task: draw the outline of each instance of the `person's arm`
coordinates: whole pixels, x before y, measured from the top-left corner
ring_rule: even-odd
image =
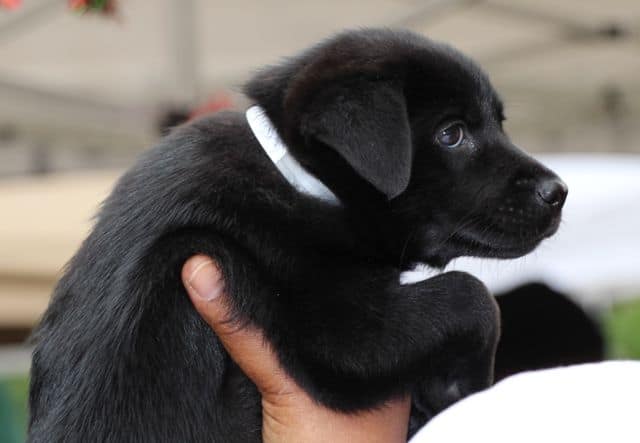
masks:
[[[235,362],[256,385],[262,396],[263,418],[263,441],[267,443],[313,442],[384,443],[406,442],[411,398],[391,401],[375,410],[356,414],[343,414],[332,411],[316,403],[282,370],[272,349],[257,329],[247,326],[240,328],[232,322],[225,321],[228,315],[222,275],[214,262],[206,256],[199,255],[191,258],[184,265],[182,275],[183,281],[195,308],[213,329]]]

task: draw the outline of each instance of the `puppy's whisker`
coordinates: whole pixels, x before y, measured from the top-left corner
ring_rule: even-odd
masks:
[[[479,204],[474,206],[470,209],[468,213],[463,216],[451,232],[450,235],[438,246],[440,247],[448,242],[459,233],[463,230],[474,226],[477,221],[483,221],[481,220],[475,220],[476,213],[482,208]],[[479,197],[482,192],[490,185],[486,184],[479,187],[472,197],[472,201],[476,202],[480,201]]]

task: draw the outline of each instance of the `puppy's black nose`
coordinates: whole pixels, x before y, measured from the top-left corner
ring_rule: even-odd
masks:
[[[542,200],[548,205],[561,207],[564,203],[566,199],[568,191],[567,185],[563,181],[558,178],[548,178],[540,182],[537,187],[537,193],[541,200]]]

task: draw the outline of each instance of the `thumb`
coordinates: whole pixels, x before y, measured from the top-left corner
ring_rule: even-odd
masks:
[[[217,264],[209,257],[202,255],[196,255],[187,260],[182,269],[182,279],[188,294],[195,308],[198,312],[212,328],[232,358],[242,370],[256,385],[261,392],[279,392],[289,387],[291,382],[281,368],[275,355],[259,330],[251,325],[240,326],[236,323],[229,321],[231,310],[229,306],[229,298],[225,291],[223,276]]]
[[[212,303],[222,295],[224,288],[224,283],[222,278],[222,274],[214,261],[209,257],[202,255],[196,255],[188,260],[183,267],[182,274],[182,278],[186,288],[195,306],[199,313],[213,315],[214,318],[209,319],[205,316],[206,321],[212,320],[216,324],[215,318],[221,309],[214,309],[216,304]]]

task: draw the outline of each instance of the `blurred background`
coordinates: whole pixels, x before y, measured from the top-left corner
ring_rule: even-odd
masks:
[[[506,104],[507,129],[516,143],[548,163],[570,186],[565,219],[559,234],[531,256],[510,263],[459,259],[453,266],[472,271],[484,280],[503,300],[504,345],[498,354],[499,376],[531,368],[606,358],[640,358],[640,62],[640,2],[636,0],[345,0],[306,1],[278,0],[0,0],[0,443],[23,441],[30,348],[24,341],[45,308],[60,271],[91,227],[92,216],[120,173],[168,127],[196,115],[225,108],[244,109],[247,103],[238,90],[254,69],[294,53],[344,28],[371,26],[403,27],[449,43],[473,57],[487,70]]]

